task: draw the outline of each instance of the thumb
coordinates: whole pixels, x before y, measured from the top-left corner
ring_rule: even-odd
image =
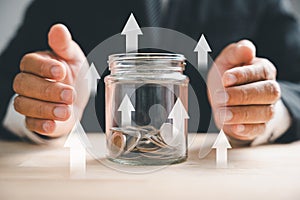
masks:
[[[48,35],[48,43],[54,53],[63,59],[67,61],[73,61],[78,62],[76,61],[82,62],[85,58],[84,54],[79,46],[76,42],[72,40],[72,38],[71,34],[65,25],[61,24],[56,24],[51,27],[49,32]]]
[[[250,64],[252,62],[256,55],[256,49],[254,45],[251,41],[247,40],[242,40],[237,43],[232,43],[234,44],[229,45],[222,51],[218,57],[217,57],[215,62],[217,66],[221,67],[223,70],[227,70],[234,67],[246,64]]]

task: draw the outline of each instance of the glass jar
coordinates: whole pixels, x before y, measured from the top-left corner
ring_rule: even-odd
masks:
[[[183,74],[185,67],[185,56],[178,54],[156,53],[130,53],[128,54],[117,54],[109,56],[109,65],[110,75],[105,77],[106,136],[107,140],[108,159],[118,163],[136,165],[163,165],[181,162],[186,160],[187,156],[187,122],[188,116],[187,112],[188,106],[188,85],[189,81],[188,77]]]

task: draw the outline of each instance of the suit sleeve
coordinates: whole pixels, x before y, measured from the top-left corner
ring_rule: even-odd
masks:
[[[300,28],[296,18],[291,11],[289,2],[285,0],[272,0],[266,5],[258,23],[257,33],[254,41],[255,41],[258,51],[258,56],[268,58],[276,66],[278,74],[277,79],[281,87],[282,93],[282,100],[289,112],[292,118],[292,122],[290,128],[274,142],[285,143],[300,139],[300,63]]]

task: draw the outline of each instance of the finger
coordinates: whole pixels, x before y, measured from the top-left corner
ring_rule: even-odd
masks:
[[[220,122],[224,124],[250,124],[265,123],[272,119],[274,112],[273,105],[262,105],[260,106],[239,106],[231,107],[221,108],[216,112],[218,113]]]
[[[21,96],[17,96],[14,101],[14,107],[16,111],[28,117],[36,118],[41,119],[46,119],[64,121],[68,119],[71,115],[71,111],[70,107],[64,104],[58,104],[46,102],[41,101]]]
[[[48,136],[52,134],[56,127],[56,125],[55,121],[51,120],[47,120],[34,118],[30,117],[26,117],[25,119],[26,127],[29,130],[38,133],[42,135]]]
[[[223,70],[226,70],[234,67],[240,65],[246,64],[250,64],[251,62],[254,58],[256,53],[256,49],[253,43],[247,40],[243,40],[236,43],[232,44],[226,47],[220,54],[216,59],[215,64]]]
[[[25,73],[19,73],[15,78],[13,86],[15,92],[20,95],[32,98],[50,102],[63,103],[68,104],[72,104],[74,100],[75,92],[73,88],[69,85],[64,84],[59,82],[54,82],[48,81],[44,79],[31,74]]]
[[[41,77],[59,81],[60,80],[64,79],[66,75],[66,69],[64,65],[60,62],[47,56],[45,56],[39,53],[29,53],[24,56],[21,60],[20,65],[20,71],[30,73]]]
[[[48,34],[48,41],[49,45],[56,55],[67,61],[82,62],[85,58],[84,54],[79,46],[76,42],[72,40],[72,37],[67,27],[61,24],[57,24],[52,26]]]
[[[280,97],[281,93],[279,85],[276,81],[272,80],[268,80],[266,81],[262,81],[248,84],[244,85],[226,88],[223,90],[219,90],[215,92],[213,100],[216,105],[225,105],[229,106],[242,105],[257,105],[261,104],[263,105],[272,104],[276,102]]]
[[[236,125],[224,125],[223,127],[223,131],[229,136],[239,140],[253,140],[258,136],[264,133],[266,126],[266,124],[238,124]]]
[[[275,80],[276,76],[276,69],[272,63],[266,59],[260,59],[262,58],[255,60],[254,64],[240,67],[237,67],[227,70],[222,77],[224,86],[227,87],[235,85],[239,85],[258,81],[267,80]]]

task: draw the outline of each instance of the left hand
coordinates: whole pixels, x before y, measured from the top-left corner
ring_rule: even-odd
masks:
[[[217,58],[214,65],[208,75],[208,81],[209,97],[212,107],[215,121],[218,127],[223,129],[226,134],[238,140],[253,140],[265,131],[267,124],[273,116],[281,113],[274,113],[274,105],[280,98],[281,94],[279,85],[276,81],[276,68],[269,60],[256,57],[255,52],[255,46],[249,40],[243,40],[237,43],[231,44],[225,48]]]

